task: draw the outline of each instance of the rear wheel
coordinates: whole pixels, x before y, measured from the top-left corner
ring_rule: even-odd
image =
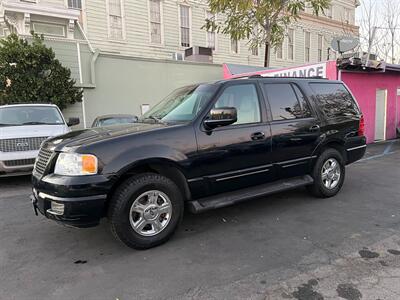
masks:
[[[115,237],[120,240],[128,246],[137,249],[147,249],[161,244],[165,242],[172,236],[183,216],[183,199],[180,191],[174,182],[166,177],[157,174],[149,173],[134,176],[128,179],[118,187],[111,201],[108,215],[111,225],[111,229]]]
[[[345,176],[345,165],[344,160],[341,154],[335,149],[330,148],[325,150],[318,158],[314,166],[312,174],[314,181],[313,185],[308,187],[309,191],[314,195],[318,197],[331,197],[337,194],[340,190],[343,184]]]

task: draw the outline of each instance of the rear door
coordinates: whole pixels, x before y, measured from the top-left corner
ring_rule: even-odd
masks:
[[[267,100],[270,109],[272,146],[272,151],[271,158],[272,162],[276,167],[280,177],[291,177],[305,174],[309,172],[310,161],[313,159],[312,154],[318,143],[320,135],[320,121],[299,85],[294,82],[284,81],[279,82],[276,80],[263,83],[263,90]]]

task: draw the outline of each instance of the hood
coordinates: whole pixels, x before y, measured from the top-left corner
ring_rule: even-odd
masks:
[[[75,148],[83,145],[87,145],[105,140],[114,138],[158,129],[166,127],[168,125],[160,124],[135,123],[131,124],[121,125],[116,126],[102,127],[93,128],[84,130],[72,131],[64,135],[56,137],[47,141],[47,145],[51,146],[55,146],[55,150],[60,150],[65,147],[71,148]]]
[[[52,137],[64,134],[68,132],[69,128],[64,124],[62,125],[36,125],[18,126],[14,126],[0,127],[0,138],[3,139],[24,138],[37,137]]]

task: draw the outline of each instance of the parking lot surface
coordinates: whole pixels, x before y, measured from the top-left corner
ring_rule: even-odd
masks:
[[[369,146],[365,159],[348,167],[343,189],[336,197],[328,199],[312,198],[304,188],[197,215],[186,214],[183,223],[174,238],[165,245],[146,251],[135,251],[114,240],[105,221],[99,227],[88,229],[66,228],[33,213],[29,198],[30,188],[29,177],[0,179],[0,299],[177,299],[400,299],[400,142],[396,141]]]

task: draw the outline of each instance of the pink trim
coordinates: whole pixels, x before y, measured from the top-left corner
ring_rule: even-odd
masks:
[[[328,79],[331,80],[337,80],[338,78],[338,74],[336,61],[327,61],[326,64],[326,74]]]
[[[322,62],[297,66],[291,67],[281,68],[266,70],[252,72],[248,72],[239,74],[232,74],[226,64],[223,64],[223,71],[224,79],[228,79],[256,75],[264,75],[264,74],[280,72],[288,71],[300,68],[305,68],[323,64],[327,65],[326,66],[326,75],[328,79],[335,80],[337,79],[336,65],[336,61],[325,61],[327,62]]]
[[[223,64],[223,78],[226,79],[232,78],[232,75],[227,65],[225,64]]]

